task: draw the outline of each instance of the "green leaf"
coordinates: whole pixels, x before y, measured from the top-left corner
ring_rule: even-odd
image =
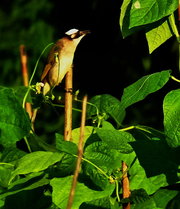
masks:
[[[77,182],[74,199],[72,207],[72,209],[76,209],[79,208],[82,203],[109,196],[111,195],[114,189],[114,185],[110,183],[104,191],[99,191],[93,190],[89,188],[82,183]],[[59,208],[64,209],[66,208],[68,200],[70,190],[72,182],[72,176],[67,176],[69,177],[61,178],[56,178],[52,179],[50,183],[53,189],[52,196],[53,203],[55,203]]]
[[[10,169],[14,167],[8,166],[8,167],[4,165],[1,165],[0,168],[0,187],[7,187],[10,179],[11,177],[12,169]]]
[[[180,89],[178,89],[170,92],[165,96],[163,104],[164,118],[164,125],[165,133],[167,136],[166,140],[171,147],[176,147],[180,146]]]
[[[84,131],[84,141],[83,139],[84,143],[85,143],[89,137],[90,137],[94,130],[94,127],[92,126],[85,126]],[[80,136],[80,128],[76,128],[72,130],[72,141],[77,144],[78,144]]]
[[[22,86],[18,86],[14,88],[13,87],[15,95],[17,98],[20,104],[24,103],[23,102],[24,97],[28,89],[28,87]],[[32,103],[32,99],[30,95],[31,94],[29,94],[26,101],[30,103]]]
[[[110,149],[108,145],[106,143],[99,141],[97,142],[95,142],[86,147],[84,154],[84,158],[89,161],[93,163],[95,165],[93,165],[88,162],[84,161],[83,164],[83,169],[86,175],[88,175],[95,185],[96,185],[102,189],[104,189],[109,182],[108,181],[108,176],[112,173],[114,169],[118,168],[121,166],[121,162],[120,153],[116,150]]]
[[[104,175],[105,174],[103,173],[107,174],[107,168],[103,167],[102,165],[98,165],[98,166],[104,173],[101,172],[101,171],[89,163],[87,162],[83,162],[83,173],[90,178],[92,182],[91,183],[92,188],[94,186],[95,186],[101,189],[105,189],[109,183],[109,181],[108,177]],[[95,165],[97,166],[96,163]],[[109,173],[111,173],[110,171]]]
[[[131,194],[130,198],[127,198],[131,201],[130,202],[136,203],[135,204],[143,202],[151,198],[149,196],[144,189],[140,189],[138,190],[133,190],[131,193]],[[125,199],[123,200],[121,201],[124,202],[127,200]]]
[[[166,208],[167,205],[169,201],[175,197],[178,193],[179,192],[175,190],[161,189],[159,190],[153,195],[153,199],[156,204],[157,207],[162,208]]]
[[[56,133],[56,148],[60,151],[70,154],[75,155],[77,155],[78,149],[76,144],[70,141],[66,141],[62,140],[61,135]]]
[[[119,21],[122,34],[124,38],[142,29],[143,27],[144,26],[138,27],[129,28],[130,20],[130,12],[132,4],[132,0],[124,0],[121,7],[120,19]]]
[[[119,126],[120,125],[125,116],[125,112],[123,108],[122,110],[121,104],[119,100],[112,96],[107,94],[102,94],[104,95],[98,95],[93,97],[89,102],[93,104],[98,108],[96,109],[94,106],[90,105],[88,106],[87,111],[87,118],[91,118],[94,116],[98,117],[97,113],[97,109],[98,109],[99,113],[99,116],[103,117],[104,121],[105,120],[109,117],[113,118],[116,122]]]
[[[2,153],[1,160],[2,162],[6,162],[7,163],[15,161],[27,154],[27,153],[15,147],[11,148],[9,147],[5,149],[4,149]]]
[[[138,203],[134,203],[136,204],[132,205],[132,209],[159,209],[170,208],[168,207],[167,206],[169,201],[175,197],[178,193],[178,191],[176,191],[165,189],[161,189],[159,190],[148,199],[146,201]]]
[[[48,168],[49,166],[54,164],[62,159],[63,154],[62,153],[54,152],[36,151],[38,152],[33,152],[31,153],[26,155],[17,161],[17,167],[14,171],[12,176],[12,180],[16,175],[23,174],[27,174],[29,173],[42,171]]]
[[[163,71],[149,75],[143,77],[131,85],[124,89],[123,95],[121,99],[121,106],[124,108],[126,108],[131,105],[137,102],[142,100],[151,93],[152,93],[160,89],[166,84],[170,77],[170,71],[168,70],[164,71]]]
[[[167,40],[173,35],[168,23],[167,19],[166,21],[163,21],[165,22],[158,24],[160,25],[154,25],[154,27],[150,30],[147,32],[146,33],[146,38],[148,42],[149,49],[149,53],[151,53],[162,44]]]
[[[45,185],[49,184],[49,180],[45,178],[39,178],[40,175],[42,175],[42,173],[34,173],[29,175],[24,178],[18,180],[12,183],[8,189],[8,190],[1,194],[0,195],[0,199],[4,198],[11,195],[15,194],[22,191],[32,190],[36,188],[41,187]]]
[[[155,22],[173,13],[178,7],[178,1],[174,0],[132,0],[132,6],[130,12],[130,28],[134,27],[151,23]]]
[[[166,175],[168,183],[174,183],[178,180],[177,176],[178,168],[178,164],[173,158],[172,152],[168,145],[163,141],[165,140],[160,140],[154,139],[156,140],[150,139],[152,140],[147,140],[132,142],[131,143],[132,146],[137,155],[139,161],[142,167],[145,169],[147,177],[150,177],[158,175],[162,173]]]
[[[110,149],[109,145],[105,143],[100,141],[101,142],[97,141],[99,142],[95,142],[90,145],[86,147],[84,154],[85,158],[89,160],[98,166],[105,169],[105,170],[110,172],[114,169],[120,167],[121,163],[121,159],[119,157],[119,152],[116,150]]]
[[[1,144],[6,147],[10,146],[14,144],[25,136],[29,134],[31,127],[30,121],[27,114],[26,113],[23,109],[16,97],[13,90],[9,88],[0,87],[0,92],[0,140],[0,144]]]
[[[83,203],[80,208],[81,209],[99,209],[97,208],[103,209],[107,208],[109,209],[110,207],[110,198],[108,197],[104,197],[106,198],[101,198],[96,200],[88,201],[87,203]],[[119,207],[117,208],[119,209]]]
[[[146,175],[145,171],[141,165],[140,166],[139,162],[137,158],[136,160],[132,166],[132,167],[129,168],[129,173],[130,177],[129,178],[131,187],[131,191],[132,190],[144,189],[149,195],[154,193],[155,191],[161,187],[169,185],[168,184],[166,180],[166,176],[163,174],[161,174],[154,176],[148,178]]]
[[[101,140],[107,144],[108,144],[109,148],[118,150],[119,151],[123,153],[129,153],[133,151],[133,149],[129,143],[127,142],[130,142],[135,141],[134,137],[129,133],[128,132],[124,132],[116,130],[101,129],[97,129],[97,133]]]

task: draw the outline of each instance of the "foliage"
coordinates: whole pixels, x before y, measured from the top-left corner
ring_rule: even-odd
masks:
[[[72,208],[77,209],[97,208],[112,209],[123,208],[123,204],[130,202],[133,209],[153,209],[177,208],[180,204],[179,200],[180,178],[179,170],[180,162],[180,128],[179,124],[180,118],[180,89],[171,90],[165,97],[162,106],[164,131],[160,131],[150,127],[134,124],[124,124],[128,108],[135,105],[163,88],[171,78],[175,79],[171,70],[164,70],[144,76],[124,89],[120,100],[108,94],[96,95],[88,101],[87,117],[89,125],[85,127],[84,150],[81,169],[75,192],[75,196]],[[66,208],[67,204],[78,152],[78,141],[80,133],[80,127],[72,130],[72,142],[63,140],[63,136],[58,131],[54,137],[54,142],[49,144],[35,134],[32,128],[31,120],[23,108],[22,103],[25,92],[21,95],[16,88],[9,88],[1,86],[0,91],[0,185],[0,209],[24,208],[51,209]],[[162,44],[173,34],[177,35],[173,15],[178,5],[176,1],[132,0],[124,0],[121,8],[120,25],[124,37],[136,32],[141,29],[145,29],[150,51],[151,52]],[[122,180],[124,173],[121,166],[122,161],[126,163],[128,168],[126,172],[129,178],[131,193],[130,198],[122,198]],[[38,95],[32,91],[32,95],[26,99],[33,104],[39,102],[39,109],[43,103],[48,103],[55,106],[59,106],[46,97],[42,97],[40,102]],[[27,152],[26,145],[31,148]],[[163,36],[166,30],[167,35]]]

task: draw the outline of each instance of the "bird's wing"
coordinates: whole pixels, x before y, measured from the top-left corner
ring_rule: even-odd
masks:
[[[43,72],[41,76],[41,81],[43,81],[46,76],[51,68],[52,66],[52,65],[48,63],[47,65],[46,63],[46,65]]]

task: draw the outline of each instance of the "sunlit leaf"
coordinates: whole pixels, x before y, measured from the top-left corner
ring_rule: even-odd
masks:
[[[127,132],[123,132],[116,130],[101,129],[97,129],[97,133],[101,140],[107,144],[108,144],[109,148],[118,150],[123,153],[129,153],[133,151],[133,150],[129,143],[127,142],[131,142],[135,140],[133,136],[129,133]]]
[[[80,183],[78,182],[76,187],[74,199],[72,207],[72,209],[76,209],[79,208],[82,203],[105,197],[110,196],[114,189],[114,184],[109,184],[105,190],[101,191],[99,191],[93,190],[87,187],[84,183]],[[52,194],[52,198],[53,202],[54,203],[60,208],[65,209],[67,205],[69,194],[72,182],[72,176],[67,176],[69,177],[61,178],[56,178],[52,179],[50,184],[51,184],[53,190]]]
[[[90,137],[94,130],[94,127],[92,126],[85,126],[84,129],[84,140],[83,138],[84,144],[89,137]],[[77,144],[78,144],[80,136],[80,128],[76,128],[72,130],[72,141]]]
[[[170,77],[170,71],[168,70],[164,71],[163,71],[149,75],[143,77],[137,81],[126,88],[124,90],[123,95],[121,99],[121,105],[124,109],[125,108],[137,102],[142,100],[151,93],[152,93],[160,89],[166,84]]]
[[[165,96],[163,104],[164,118],[164,125],[165,133],[167,136],[166,140],[171,147],[176,147],[180,146],[180,90],[178,89],[170,92]]]
[[[151,53],[162,44],[167,40],[173,35],[168,23],[167,19],[166,21],[161,24],[160,22],[160,25],[156,26],[150,30],[151,31],[146,32],[146,38],[148,42],[149,50],[150,54]]]
[[[172,0],[132,0],[132,5],[130,13],[130,28],[154,22],[159,20],[173,13],[178,7],[178,1]]]
[[[60,161],[63,155],[62,153],[54,152],[37,151],[25,155],[25,156],[18,160],[17,164],[17,168],[14,170],[13,175],[14,176],[21,174],[27,174],[29,173],[42,171],[46,169],[51,165],[52,165],[57,162]]]

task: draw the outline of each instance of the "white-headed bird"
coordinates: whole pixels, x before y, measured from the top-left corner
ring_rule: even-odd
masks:
[[[66,73],[72,68],[74,55],[77,46],[83,37],[88,33],[89,33],[89,30],[80,31],[76,29],[71,29],[65,33],[65,36],[57,41],[55,44],[51,49],[49,53],[47,63],[45,67],[41,77],[41,81],[44,85],[43,86],[43,94],[45,95],[52,89],[56,86],[60,84]]]

